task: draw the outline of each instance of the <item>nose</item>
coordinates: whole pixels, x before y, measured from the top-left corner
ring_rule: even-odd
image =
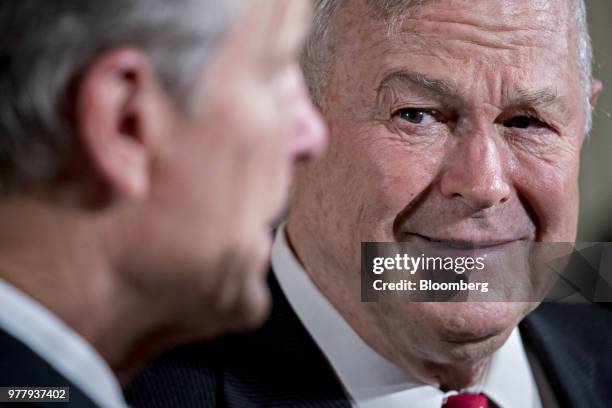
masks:
[[[292,126],[291,156],[296,160],[319,156],[324,152],[327,145],[327,127],[321,114],[315,106],[308,94],[302,75],[300,73],[298,100],[296,101],[295,114]]]
[[[442,194],[449,199],[461,201],[471,209],[478,211],[493,207],[507,201],[511,193],[511,188],[507,178],[507,169],[508,165],[504,159],[504,153],[500,152],[494,140],[483,133],[479,133],[460,138],[454,150],[449,156],[446,169],[442,176],[441,183]]]

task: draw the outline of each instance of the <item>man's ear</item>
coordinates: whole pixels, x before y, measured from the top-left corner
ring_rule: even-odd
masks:
[[[150,99],[160,96],[158,81],[150,59],[147,55],[140,51],[132,49],[118,49],[102,55],[89,66],[79,82],[76,97],[76,122],[79,141],[88,156],[95,174],[109,187],[113,194],[131,198],[141,198],[147,195],[150,189],[150,163],[152,159],[154,143],[148,121],[156,121],[155,103]]]
[[[589,99],[590,104],[592,108],[595,108],[597,104],[600,95],[603,89],[603,85],[601,81],[597,79],[593,79],[592,83],[591,84],[591,93]]]

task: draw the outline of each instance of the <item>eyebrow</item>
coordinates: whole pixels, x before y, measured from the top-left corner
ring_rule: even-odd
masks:
[[[565,113],[569,112],[569,108],[563,100],[563,99],[559,97],[556,91],[552,88],[546,88],[536,91],[529,91],[522,89],[517,90],[508,99],[506,105],[513,106],[521,106],[544,107],[548,106],[559,109],[561,112]]]
[[[420,73],[407,70],[399,70],[391,73],[384,77],[376,91],[379,92],[386,87],[388,87],[391,83],[396,82],[410,83],[411,84],[427,90],[433,93],[443,96],[447,96],[457,94],[457,87],[453,82],[429,77]]]

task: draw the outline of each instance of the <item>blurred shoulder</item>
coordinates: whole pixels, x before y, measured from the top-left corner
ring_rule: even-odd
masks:
[[[277,282],[272,275],[269,281],[273,305],[269,319],[257,330],[224,337],[215,341],[180,347],[158,359],[142,371],[126,389],[127,402],[134,407],[160,408],[165,407],[198,408],[204,406],[249,406],[253,407],[282,406],[293,406],[350,407],[342,387],[324,356],[285,298]]]

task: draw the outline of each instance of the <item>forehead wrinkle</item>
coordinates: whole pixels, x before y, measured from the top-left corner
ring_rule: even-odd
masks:
[[[472,0],[460,1],[453,0],[432,2],[421,7],[414,8],[411,12],[400,13],[405,21],[429,21],[437,25],[448,24],[453,24],[467,28],[471,28],[484,31],[492,31],[509,33],[528,32],[562,33],[567,31],[571,24],[565,24],[571,17],[569,2],[564,7],[558,8],[556,4],[551,4],[547,1],[538,6],[532,3],[527,6],[504,1],[476,2]]]
[[[411,21],[415,22],[426,21],[437,24],[445,24],[454,25],[467,29],[474,29],[486,32],[513,33],[528,32],[533,32],[555,34],[563,33],[567,31],[564,24],[553,24],[548,11],[539,13],[535,10],[524,11],[520,14],[506,15],[498,15],[490,16],[489,20],[484,14],[461,14],[461,12],[450,14],[443,14],[449,12],[435,13],[427,12],[424,11],[420,13],[414,13],[407,15],[404,21]],[[559,22],[560,17],[556,15],[555,22]]]
[[[546,4],[527,7],[519,5],[509,5],[502,2],[493,2],[482,10],[472,2],[455,1],[456,8],[450,8],[448,2],[433,2],[428,6],[416,7],[411,12],[402,14],[401,25],[389,25],[389,30],[394,32],[387,38],[396,39],[404,37],[410,42],[421,35],[425,37],[420,42],[431,47],[438,47],[450,54],[457,48],[452,42],[462,43],[468,46],[475,46],[508,52],[524,50],[546,49],[550,50],[551,44],[555,44],[555,39],[560,38],[570,41],[568,28],[573,25],[564,23],[570,18],[569,7],[557,7]],[[556,49],[556,52],[563,52],[565,47]]]
[[[554,43],[554,38],[558,36],[567,37],[558,31],[528,28],[490,27],[485,27],[475,23],[455,21],[442,21],[433,19],[409,18],[404,21],[403,26],[393,35],[387,38],[410,42],[417,39],[422,43],[448,52],[455,49],[454,43],[476,46],[491,50],[512,51],[547,49]]]

